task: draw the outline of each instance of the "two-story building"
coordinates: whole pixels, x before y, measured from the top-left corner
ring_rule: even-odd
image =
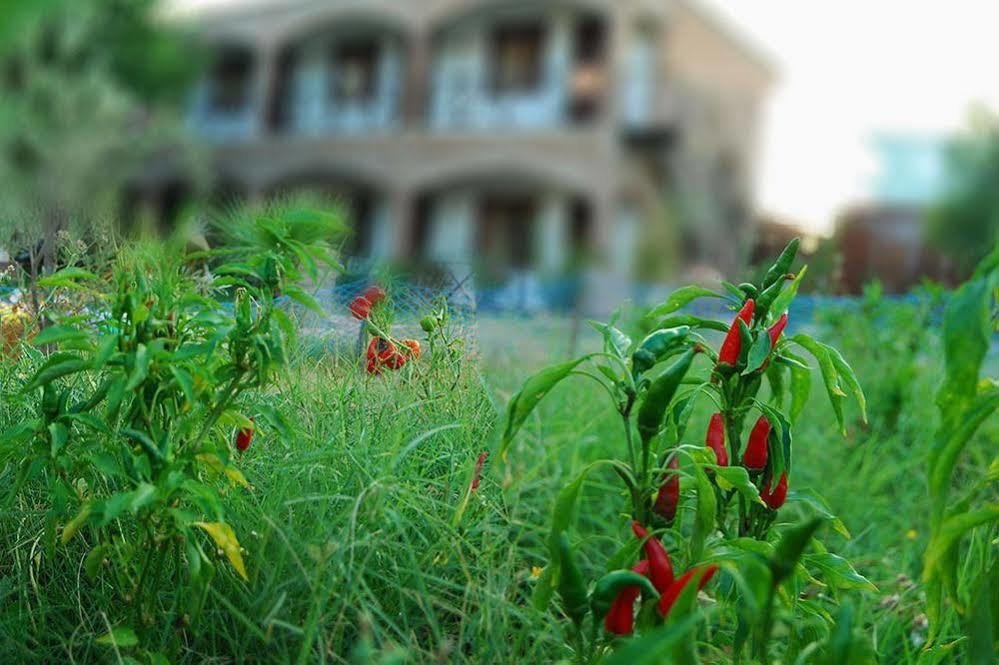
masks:
[[[192,97],[190,127],[210,142],[218,189],[254,199],[295,188],[313,188],[341,196],[353,213],[355,232],[351,251],[360,256],[473,262],[497,278],[522,268],[540,274],[559,273],[584,254],[622,278],[630,275],[650,224],[663,223],[664,200],[682,200],[688,224],[681,237],[698,259],[729,268],[748,233],[758,126],[771,75],[768,65],[729,30],[691,0],[296,0],[265,2],[246,0],[187,15],[214,52],[213,64]],[[160,182],[150,196],[175,199],[184,182]]]

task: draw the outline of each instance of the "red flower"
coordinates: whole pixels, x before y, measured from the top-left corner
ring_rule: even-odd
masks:
[[[623,588],[613,602],[605,618],[605,629],[611,633],[623,636],[632,634],[634,627],[634,605],[640,594],[640,587],[635,585]],[[649,564],[647,560],[642,560],[630,570],[636,573],[648,577],[649,571]]]
[[[748,470],[758,471],[763,469],[766,465],[768,454],[768,437],[771,430],[771,425],[765,416],[761,416],[756,423],[751,431],[746,449],[743,458],[743,464]]]
[[[738,360],[741,350],[741,332],[739,322],[741,320],[748,326],[751,322],[756,302],[752,299],[748,299],[733,322],[728,332],[720,350],[718,360],[718,365],[725,364],[734,367]]]
[[[721,413],[715,413],[711,417],[707,431],[706,438],[706,446],[714,451],[718,466],[728,466],[728,455],[725,443],[725,431],[723,418]]]
[[[353,299],[348,306],[351,313],[355,319],[364,320],[369,317],[372,304],[370,300],[362,296],[360,296]]]
[[[777,510],[785,504],[788,486],[786,473],[783,472],[777,484],[771,491],[772,476],[768,479],[764,488],[760,493],[760,497],[769,508],[773,510]]]
[[[386,293],[384,289],[377,285],[370,285],[365,290],[362,295],[373,305],[377,304],[386,298]]]
[[[665,591],[661,593],[658,605],[658,611],[663,618],[666,618],[677,600],[689,582],[696,576],[698,576],[698,590],[701,590],[711,579],[719,569],[718,565],[713,564],[703,567],[696,567],[691,569],[678,579]]]
[[[663,593],[674,582],[674,574],[668,554],[659,540],[653,536],[649,537],[648,531],[637,522],[632,522],[633,533],[640,539],[644,539],[643,547],[649,564],[649,578],[653,585],[659,593]]]
[[[237,432],[235,445],[239,452],[245,452],[249,447],[254,434],[254,428],[250,427],[245,428],[240,428]],[[253,418],[250,418],[250,422],[253,423]]]

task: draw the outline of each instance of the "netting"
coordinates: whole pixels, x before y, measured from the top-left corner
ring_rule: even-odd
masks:
[[[464,339],[466,352],[473,354],[477,351],[477,310],[475,293],[470,273],[459,266],[437,270],[431,275],[421,275],[420,280],[376,278],[366,271],[358,271],[354,265],[349,267],[332,285],[311,292],[323,312],[322,316],[297,304],[291,306],[296,315],[301,337],[338,351],[355,350],[363,343],[361,323],[351,316],[347,305],[370,285],[376,284],[386,289],[393,318],[392,337],[421,339],[424,335],[420,328],[420,319],[446,302],[449,315],[449,334]]]

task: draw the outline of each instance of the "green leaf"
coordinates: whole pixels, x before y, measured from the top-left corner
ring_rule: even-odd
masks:
[[[282,287],[283,293],[295,302],[303,306],[314,313],[326,319],[326,314],[321,306],[312,295],[295,285],[287,284]]]
[[[691,534],[688,560],[695,562],[701,560],[705,543],[708,536],[714,531],[717,502],[715,490],[701,464],[694,464],[697,489],[697,506],[692,534]]]
[[[756,503],[760,505],[765,505],[760,498],[758,489],[750,478],[747,470],[741,466],[733,466],[719,467],[715,466],[714,471],[719,485],[726,489],[734,489],[752,503]]]
[[[807,504],[820,516],[829,521],[833,529],[842,535],[845,539],[851,539],[852,537],[842,520],[833,514],[827,502],[819,493],[810,488],[801,490],[790,490],[788,494],[788,498],[793,501]]]
[[[554,386],[568,376],[577,366],[591,356],[587,355],[572,361],[548,367],[544,369],[527,379],[521,388],[511,399],[508,405],[505,430],[500,445],[500,456],[505,460],[508,447],[514,437],[533,410]]]
[[[84,570],[89,580],[94,581],[105,559],[106,559],[112,548],[110,544],[100,544],[91,549],[84,560]]]
[[[770,568],[772,572],[775,584],[779,584],[793,572],[803,554],[805,549],[817,530],[825,520],[821,518],[814,518],[806,522],[791,527],[785,530],[770,560]]]
[[[191,375],[184,369],[176,365],[170,365],[169,369],[184,394],[185,398],[189,404],[194,404],[195,400],[194,391],[194,384]]]
[[[770,310],[774,317],[777,318],[787,310],[797,294],[800,284],[807,272],[807,265],[800,269],[792,283],[779,294],[775,298]]]
[[[853,369],[845,360],[842,356],[839,351],[832,347],[826,346],[827,350],[840,378],[847,388],[854,396],[860,409],[863,422],[867,423],[868,420],[865,395]]]
[[[672,653],[675,647],[689,640],[703,616],[692,612],[677,622],[665,625],[635,639],[627,641],[606,660],[606,665],[658,665],[675,662]],[[689,586],[696,588],[696,583]]]
[[[761,332],[751,346],[748,356],[746,369],[741,374],[748,375],[760,369],[766,361],[770,354],[771,350],[771,341],[769,335],[765,332]]]
[[[829,552],[814,553],[806,554],[801,558],[807,570],[817,570],[821,580],[831,587],[841,589],[863,589],[877,593],[877,588],[866,578],[858,573],[847,560]]]
[[[652,309],[647,316],[658,317],[665,316],[679,310],[694,300],[700,298],[723,298],[724,296],[704,287],[691,285],[678,289],[672,293],[666,301]]]
[[[119,626],[114,628],[109,632],[102,636],[97,638],[96,643],[104,645],[113,645],[122,648],[128,648],[138,646],[139,640],[134,630],[128,627]]]
[[[613,355],[619,358],[624,358],[627,354],[631,346],[632,342],[631,338],[614,326],[595,321],[588,321],[589,325],[602,334],[604,342],[604,351]]]
[[[90,335],[83,331],[75,327],[66,325],[53,325],[44,329],[34,336],[31,341],[32,345],[38,347],[53,344],[57,344],[68,341],[85,341],[90,339]]]
[[[943,521],[940,528],[931,539],[925,554],[924,580],[928,582],[945,556],[961,537],[970,530],[982,525],[999,520],[999,503],[993,503],[977,509],[949,517]]]
[[[790,385],[791,397],[790,414],[790,420],[795,423],[807,404],[810,396],[811,382],[811,370],[794,365],[790,365],[791,378]]]
[[[156,499],[158,494],[155,486],[148,483],[141,483],[135,490],[111,496],[95,508],[94,512],[100,514],[99,526],[103,527],[127,512],[134,515],[140,510],[152,504]]]
[[[655,328],[669,328],[685,326],[692,328],[710,329],[725,333],[729,330],[729,326],[722,322],[703,318],[691,315],[677,315],[659,321]]]
[[[829,399],[842,433],[846,435],[846,430],[843,412],[843,401],[846,395],[840,386],[837,371],[827,347],[805,334],[798,334],[790,339],[806,349],[818,362]]]
[[[98,279],[96,275],[79,267],[72,266],[68,266],[58,271],[41,278],[37,282],[39,286],[46,288],[60,287],[65,288],[78,289],[83,287],[76,282]]]
[[[41,386],[49,383],[59,378],[88,369],[91,364],[87,361],[75,356],[56,355],[54,361],[50,360],[32,377],[24,387],[23,392],[29,392]]]
[[[50,454],[53,458],[57,457],[68,441],[69,432],[65,425],[59,422],[49,423],[48,429],[50,441]]]
[[[134,390],[147,378],[149,365],[149,354],[146,345],[139,343],[134,356],[134,364],[128,380],[125,386],[125,391],[129,392]]]
[[[992,296],[989,280],[979,279],[964,284],[951,298],[946,308],[943,332],[943,339],[945,358],[945,378],[935,398],[945,425],[953,424],[974,398],[977,392],[979,372],[991,340],[991,323],[990,300]]]

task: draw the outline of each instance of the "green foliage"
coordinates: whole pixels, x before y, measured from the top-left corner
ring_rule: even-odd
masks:
[[[548,608],[554,587],[561,591],[563,609],[576,627],[569,640],[578,660],[598,658],[617,649],[617,643],[602,634],[600,616],[592,616],[590,633],[584,630],[578,589],[582,583],[566,535],[582,492],[584,479],[597,465],[610,465],[623,482],[631,501],[627,511],[639,535],[646,524],[663,528],[657,537],[675,543],[674,552],[686,550],[687,578],[703,560],[721,560],[734,543],[760,542],[769,549],[778,512],[785,501],[777,489],[791,472],[791,413],[783,411],[787,396],[797,413],[803,408],[811,378],[808,366],[787,350],[791,342],[803,347],[818,360],[834,411],[846,434],[842,405],[850,391],[866,420],[866,400],[855,372],[838,351],[802,333],[788,340],[780,338],[785,314],[807,269],[789,275],[797,250],[796,240],[778,257],[761,284],[723,285],[727,293],[718,293],[699,287],[685,287],[643,316],[646,322],[669,317],[697,298],[726,298],[733,310],[747,312],[732,323],[725,344],[731,359],[721,362],[699,330],[714,328],[694,320],[675,327],[663,323],[636,341],[611,323],[590,322],[603,339],[602,350],[548,367],[530,377],[508,403],[500,451],[505,456],[522,425],[559,383],[574,375],[587,377],[600,385],[617,411],[624,431],[622,456],[593,462],[557,495],[552,521],[549,564],[534,595],[536,609]],[[813,510],[820,498],[803,503],[820,517],[784,531],[778,546],[767,555],[769,585],[737,595],[728,612],[737,614],[743,636],[735,640],[736,652],[751,633],[754,657],[765,663],[774,625],[774,608],[778,590],[793,598],[790,588],[819,576],[830,588],[871,590],[875,587],[845,560],[816,543],[815,552],[805,555],[821,522],[834,519],[827,509]],[[761,412],[774,426],[763,470],[742,467],[744,421],[751,410]],[[667,626],[693,610],[694,586],[684,587],[658,588],[666,605],[657,612],[639,613],[639,630],[648,630],[665,621]],[[693,510],[670,510],[665,518],[656,511],[668,458],[677,458]],[[695,402],[702,399],[721,411],[711,420],[725,430],[708,434],[728,449],[720,452],[691,441],[687,433]],[[669,650],[676,662],[696,662],[697,650],[689,642]],[[622,546],[612,560],[615,568],[624,565],[629,551]],[[652,581],[672,579],[672,572],[651,572]],[[759,393],[765,370],[771,390],[769,396]],[[735,567],[733,576],[753,576],[747,568]],[[657,565],[645,542],[649,568]],[[760,298],[754,318],[750,300]],[[794,375],[791,384],[783,379],[786,371]],[[794,601],[786,603],[791,611],[798,609]],[[751,567],[760,562],[752,560],[742,563]],[[695,359],[707,357],[706,367]],[[703,429],[690,428],[699,437]]]

